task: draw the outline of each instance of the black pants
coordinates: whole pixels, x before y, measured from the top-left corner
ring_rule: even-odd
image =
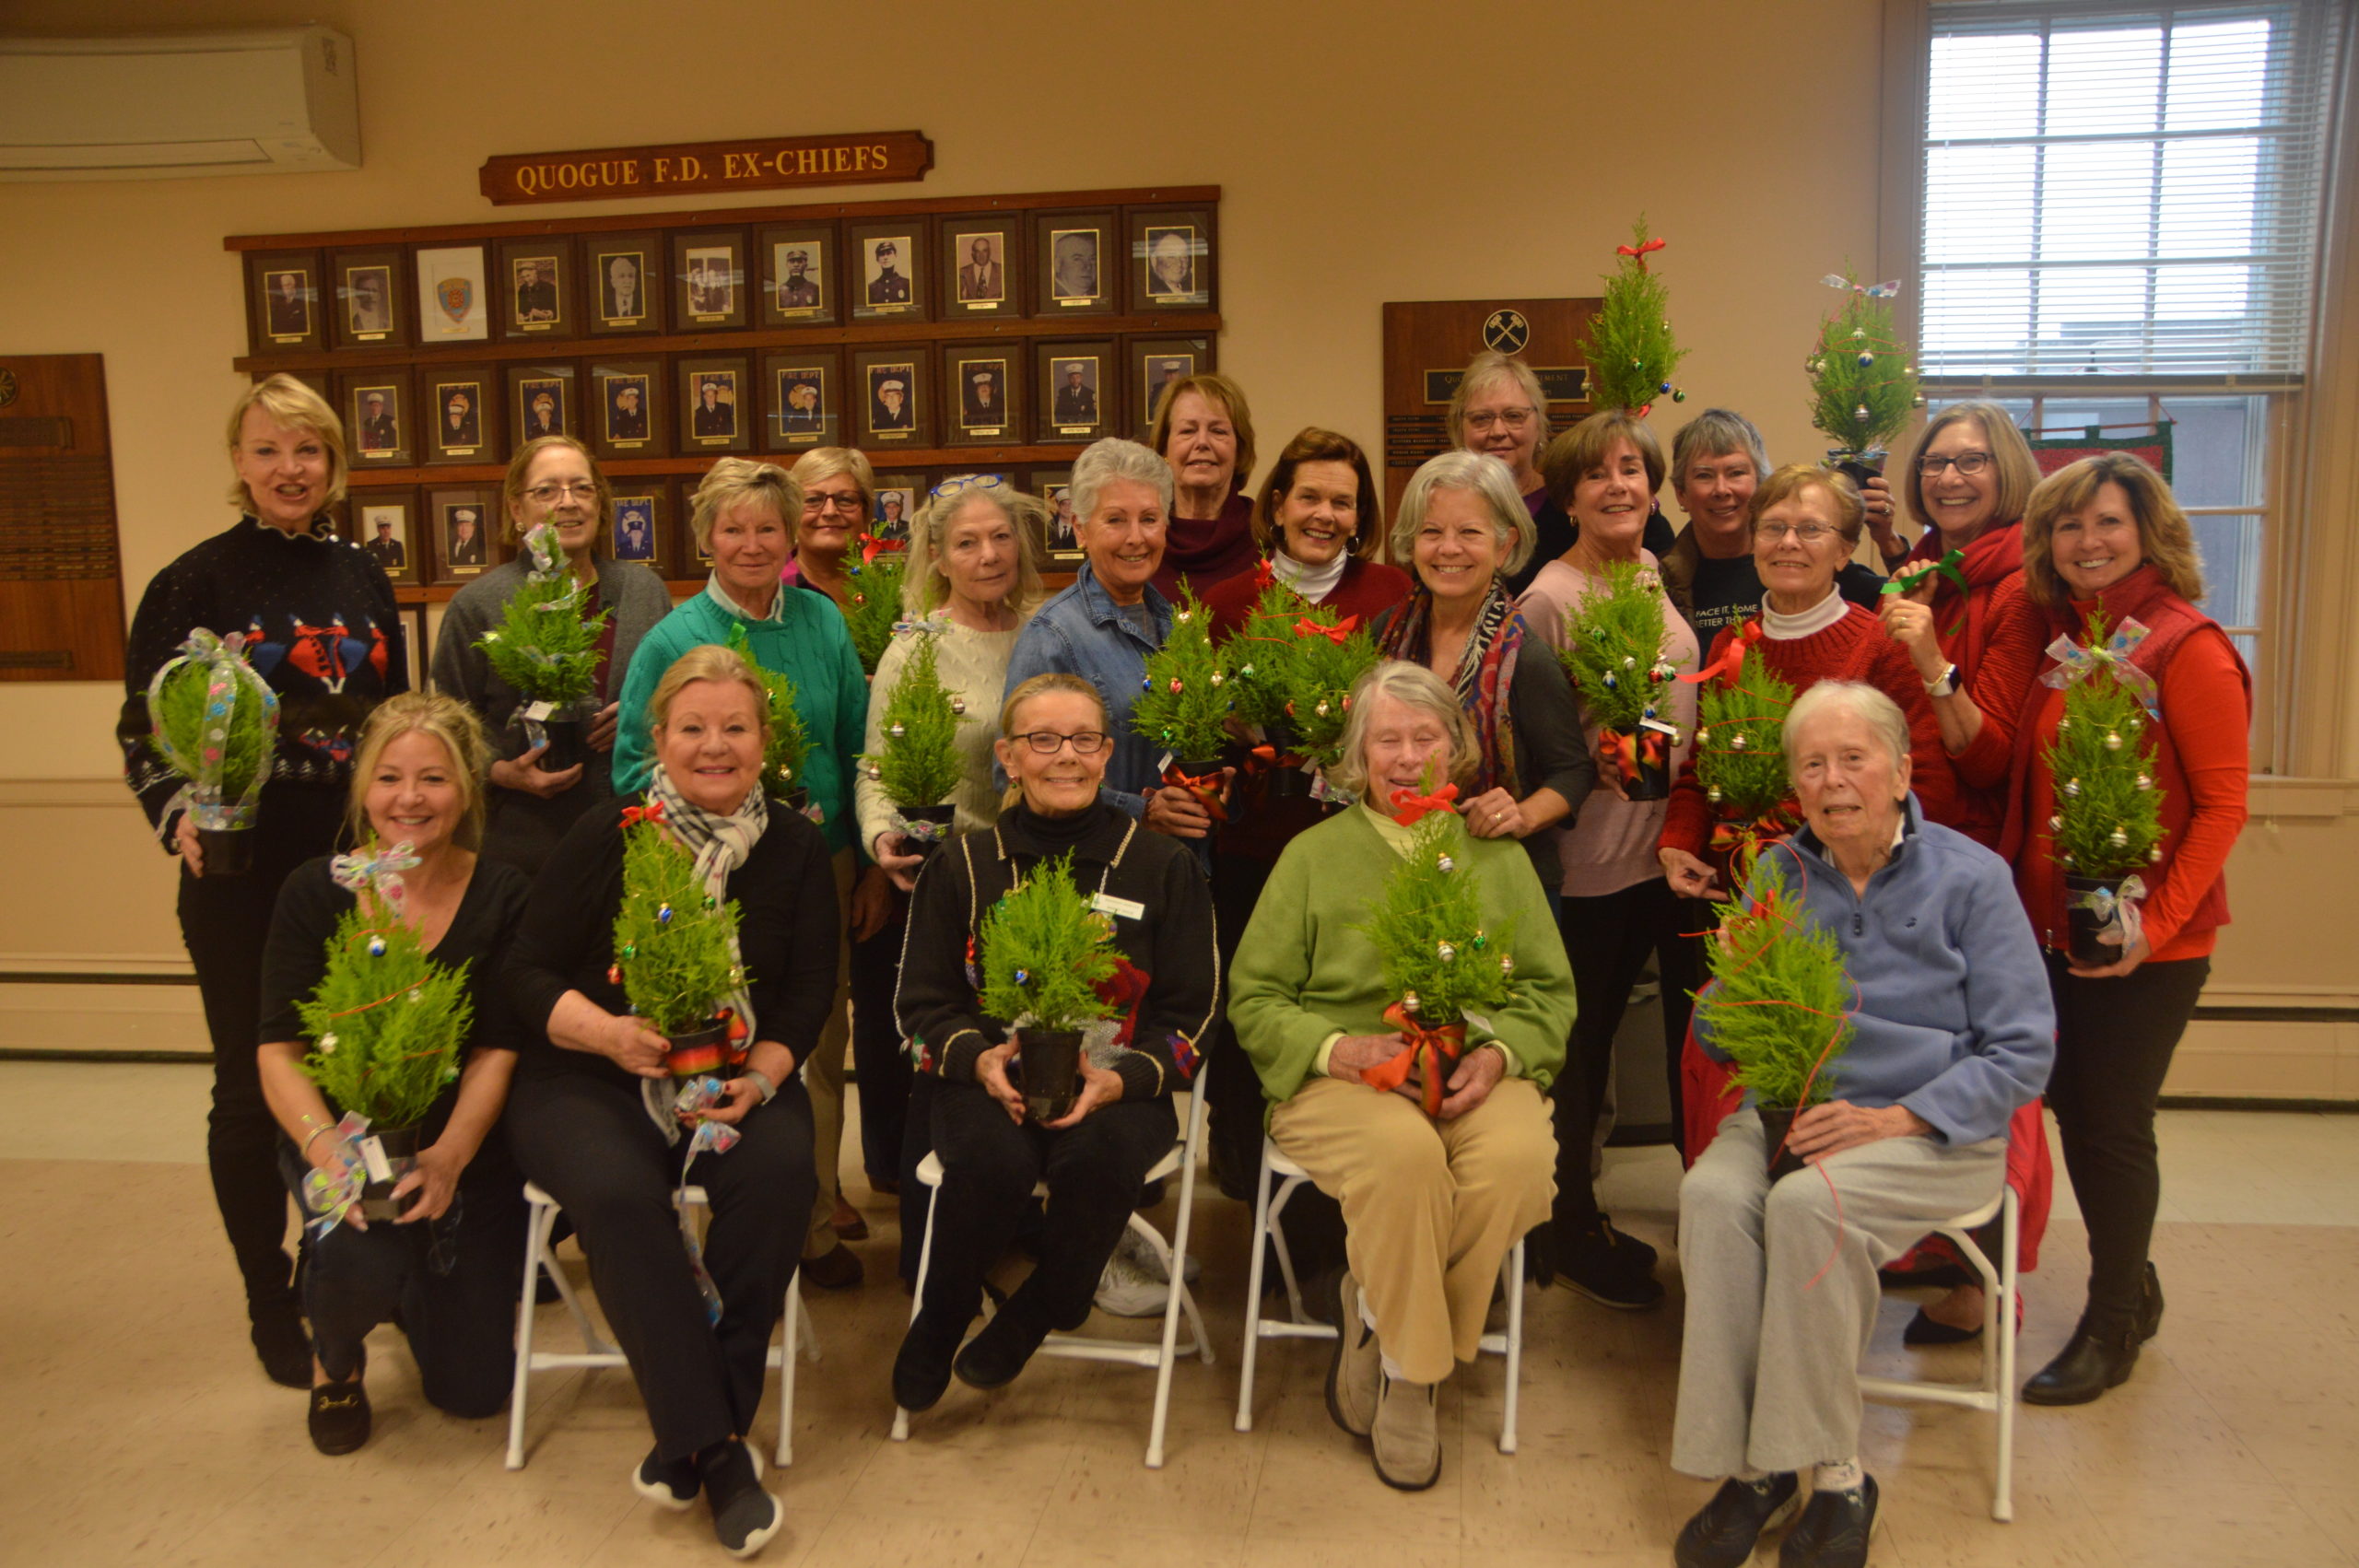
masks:
[[[912,1072],[895,1019],[893,1004],[909,907],[909,895],[894,890],[892,917],[874,937],[851,943],[849,952],[852,1060],[858,1082],[863,1164],[870,1183],[896,1175],[899,1165]]]
[[[925,1225],[933,1190],[919,1182],[917,1169],[933,1148],[932,1104],[939,1080],[929,1073],[911,1073],[898,1165],[900,1227],[898,1274],[903,1282],[913,1287],[917,1279]]]
[[[1567,1065],[1553,1088],[1553,1113],[1557,1144],[1555,1222],[1576,1230],[1592,1223],[1599,1212],[1590,1171],[1592,1141],[1613,1070],[1613,1043],[1627,1007],[1628,997],[1650,954],[1657,956],[1664,992],[1694,983],[1682,973],[1686,953],[1677,939],[1678,901],[1663,879],[1650,878],[1608,895],[1563,898],[1558,922],[1575,982],[1577,1015],[1568,1041]],[[1675,1038],[1668,1047],[1675,1071],[1678,1048]],[[1672,1009],[1664,1009],[1666,1036],[1671,1030]]]
[[[263,1095],[258,1069],[261,959],[280,886],[295,868],[336,848],[343,796],[340,790],[267,787],[251,837],[252,865],[243,876],[200,878],[181,874],[177,907],[183,941],[194,968],[214,1058],[215,1073],[207,1137],[207,1158],[216,1200],[243,1281],[250,1310],[287,1300],[292,1291],[290,1261],[283,1248],[289,1199],[276,1163],[279,1130]]]
[[[2065,956],[2052,952],[2046,956],[2058,1024],[2055,1063],[2048,1088],[2048,1103],[2056,1115],[2065,1163],[2087,1228],[2091,1264],[2087,1307],[2092,1314],[2130,1315],[2139,1307],[2160,1187],[2154,1126],[2156,1103],[2172,1059],[2209,974],[2210,958],[2144,964],[2127,977],[2089,980],[2071,976]]]
[[[428,1401],[454,1416],[475,1420],[498,1413],[508,1398],[514,1373],[514,1323],[528,1213],[519,1176],[497,1129],[461,1177],[452,1206],[436,1220],[405,1224],[372,1221],[365,1231],[342,1223],[313,1243],[302,1289],[316,1355],[329,1378],[342,1380],[359,1372],[365,1338],[377,1325],[399,1316]],[[279,1165],[287,1188],[302,1205],[302,1182],[310,1168],[290,1143],[280,1141]]]
[[[723,1302],[719,1324],[711,1322],[683,1243],[672,1199],[680,1180],[683,1145],[668,1146],[643,1108],[637,1090],[581,1072],[547,1070],[518,1077],[507,1121],[517,1161],[573,1218],[601,1305],[633,1372],[663,1460],[680,1460],[720,1440],[749,1432],[763,1392],[767,1353],[816,1197],[811,1106],[799,1077],[780,1085],[776,1098],[745,1116],[734,1148],[698,1155],[687,1178],[705,1188],[711,1207],[703,1259]]]
[[[945,1171],[936,1202],[923,1305],[933,1322],[963,1326],[979,1313],[984,1272],[1004,1253],[1022,1221],[1033,1187],[1045,1178],[1050,1188],[1039,1264],[1010,1301],[1010,1309],[1037,1312],[1051,1329],[1077,1328],[1087,1317],[1098,1281],[1125,1228],[1149,1169],[1173,1148],[1178,1125],[1170,1098],[1105,1105],[1074,1127],[1054,1130],[1012,1121],[1003,1106],[978,1084],[937,1082],[932,1094],[933,1141]]]

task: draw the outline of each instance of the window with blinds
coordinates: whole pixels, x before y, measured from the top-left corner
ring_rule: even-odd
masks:
[[[1925,133],[1920,365],[1929,376],[2268,377],[2288,384],[2302,374],[2310,331],[2333,72],[2335,0],[2288,0],[2162,6],[2088,0],[1938,0],[1934,3]]]

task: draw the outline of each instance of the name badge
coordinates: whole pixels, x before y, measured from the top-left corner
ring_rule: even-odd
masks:
[[[1144,905],[1138,901],[1121,898],[1100,892],[1093,896],[1092,906],[1096,910],[1112,917],[1129,919],[1134,920],[1142,919],[1144,913]]]

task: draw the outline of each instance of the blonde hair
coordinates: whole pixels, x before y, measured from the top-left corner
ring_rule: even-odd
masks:
[[[353,763],[346,816],[347,827],[356,843],[376,837],[365,805],[373,775],[387,745],[410,731],[424,733],[442,743],[463,798],[462,817],[452,837],[459,848],[473,851],[481,847],[487,808],[485,782],[491,757],[479,717],[471,707],[446,694],[409,691],[389,697],[371,710],[364,723]]]
[[[732,648],[720,644],[702,644],[687,650],[667,668],[649,698],[647,709],[650,737],[665,726],[671,704],[686,685],[699,681],[741,684],[752,694],[758,728],[767,742],[769,696],[768,687],[750,661]]]
[[[803,486],[778,464],[726,456],[716,461],[696,490],[692,501],[692,533],[699,554],[710,556],[710,533],[720,513],[745,501],[757,501],[772,506],[784,526],[791,549],[798,537],[803,511]]]
[[[323,506],[332,506],[345,498],[349,471],[344,427],[333,407],[310,386],[290,374],[280,371],[249,386],[233,404],[227,423],[226,447],[233,462],[232,480],[228,492],[229,503],[242,512],[257,513],[258,505],[234,466],[242,438],[242,423],[249,410],[259,406],[276,424],[317,436],[329,454],[329,480]]]
[[[1490,454],[1457,449],[1427,460],[1410,478],[1399,503],[1391,537],[1394,560],[1413,564],[1414,543],[1423,527],[1433,494],[1441,489],[1471,492],[1483,500],[1491,514],[1500,550],[1497,576],[1510,576],[1528,561],[1536,544],[1536,528],[1505,461]]]
[[[522,532],[514,517],[515,509],[523,497],[532,466],[540,455],[550,449],[571,450],[583,459],[596,491],[598,527],[592,549],[593,558],[605,559],[613,521],[613,490],[589,449],[580,440],[569,435],[556,434],[529,439],[512,457],[502,481],[500,538],[511,546],[521,544]]]
[[[1018,711],[1035,697],[1060,693],[1085,696],[1096,707],[1099,725],[1108,734],[1108,750],[1102,753],[1110,763],[1110,749],[1115,741],[1109,711],[1103,695],[1090,681],[1071,673],[1051,671],[1027,678],[1004,698],[1000,717],[1000,740],[1013,741]],[[1012,808],[1022,801],[1022,786],[1012,779],[1002,798],[1003,809]]]
[[[1974,400],[1945,405],[1930,417],[1909,456],[1906,473],[1905,499],[1911,516],[1927,529],[1934,527],[1923,493],[1923,477],[1916,464],[1943,429],[1966,418],[1978,422],[1990,449],[1997,483],[1992,514],[1988,526],[2001,526],[2024,517],[2032,491],[2041,482],[2037,464],[2025,439],[2009,414],[1995,402]]]
[[[818,447],[804,452],[794,462],[790,474],[804,494],[822,481],[849,474],[858,487],[861,513],[858,532],[871,529],[876,504],[876,487],[874,470],[867,457],[856,449],[839,447]],[[795,520],[799,530],[800,511]]]
[[[2053,531],[2058,520],[2093,506],[2101,486],[2109,482],[2122,487],[2137,526],[2143,562],[2154,565],[2165,586],[2187,601],[2202,600],[2207,590],[2189,519],[2160,474],[2133,453],[2113,451],[2076,461],[2042,481],[2031,493],[2024,516],[2022,541],[2025,588],[2036,603],[2060,608],[2072,597],[2055,571],[2052,550]]]
[[[1472,398],[1502,380],[1513,382],[1530,397],[1537,427],[1535,450],[1545,446],[1551,435],[1547,398],[1535,372],[1522,360],[1495,350],[1478,353],[1465,367],[1446,410],[1446,427],[1452,448],[1468,451],[1464,431],[1465,409]]]
[[[1390,659],[1372,666],[1358,677],[1346,699],[1348,713],[1339,742],[1340,759],[1326,774],[1331,784],[1365,802],[1368,781],[1364,752],[1374,698],[1385,696],[1440,720],[1450,738],[1444,781],[1463,784],[1472,778],[1481,757],[1473,725],[1452,688],[1421,663]]]
[[[1021,621],[1043,598],[1037,542],[1045,537],[1048,508],[1035,497],[1015,491],[994,474],[954,475],[936,486],[910,521],[902,597],[904,614],[911,619],[920,618],[946,601],[949,584],[939,565],[952,522],[978,501],[997,509],[1012,528],[1017,556],[1017,580],[1008,604]]]
[[[1836,508],[1837,525],[1848,545],[1857,545],[1864,526],[1864,502],[1850,479],[1840,472],[1807,463],[1790,463],[1780,466],[1761,482],[1751,501],[1747,526],[1755,525],[1769,507],[1781,504],[1813,487],[1825,489]]]
[[[1659,440],[1645,422],[1618,408],[1591,414],[1547,443],[1538,462],[1550,498],[1569,515],[1571,496],[1581,478],[1603,465],[1615,440],[1626,441],[1641,459],[1648,477],[1649,495],[1660,492],[1667,466]]]
[[[1154,413],[1147,445],[1158,455],[1167,455],[1174,409],[1180,395],[1191,392],[1220,407],[1232,426],[1236,442],[1236,464],[1232,478],[1232,490],[1244,490],[1256,460],[1256,444],[1250,409],[1242,388],[1233,380],[1215,372],[1202,372],[1174,379],[1161,391]]]

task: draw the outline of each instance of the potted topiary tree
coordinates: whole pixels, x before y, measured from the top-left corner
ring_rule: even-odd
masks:
[[[1074,1103],[1085,1034],[1090,1024],[1113,1016],[1116,1010],[1097,989],[1117,974],[1118,959],[1110,946],[1111,923],[1074,883],[1069,854],[1039,864],[985,914],[978,936],[984,978],[979,1000],[985,1014],[1003,1022],[1017,1040],[1022,1089],[1033,1119],[1049,1122],[1066,1115]]]
[[[1298,752],[1299,730],[1287,711],[1281,670],[1297,641],[1294,625],[1310,611],[1310,603],[1272,572],[1265,559],[1259,569],[1260,592],[1238,636],[1223,647],[1232,712],[1239,721],[1260,729],[1264,743],[1251,754],[1264,774],[1266,793],[1279,797],[1297,797],[1309,792],[1309,781]]]
[[[1671,380],[1684,353],[1676,344],[1668,316],[1668,290],[1661,278],[1649,271],[1647,256],[1664,248],[1666,240],[1649,236],[1643,214],[1634,227],[1632,244],[1617,246],[1617,271],[1606,279],[1599,309],[1590,317],[1581,348],[1590,368],[1590,399],[1598,411],[1623,409],[1643,418],[1659,394],[1682,403],[1686,395]]]
[[[905,546],[899,541],[883,540],[863,533],[861,564],[849,568],[851,604],[846,609],[845,619],[863,671],[872,677],[902,614],[902,594],[906,567]]]
[[[818,810],[810,806],[804,769],[809,745],[808,735],[796,707],[797,690],[792,678],[757,663],[742,622],[730,627],[728,646],[742,656],[762,682],[766,693],[767,730],[761,787],[768,797],[819,821]]]
[[[936,629],[941,623],[919,623],[915,645],[881,714],[882,751],[862,760],[897,810],[904,835],[922,846],[919,853],[929,857],[948,834],[956,813],[950,797],[963,776],[963,761],[957,746],[958,710],[954,699],[938,678]]]
[[[1717,817],[1706,856],[1726,883],[1738,859],[1749,863],[1762,845],[1792,830],[1792,793],[1782,749],[1782,725],[1795,697],[1793,688],[1768,667],[1756,644],[1747,642],[1734,675],[1704,684],[1698,691],[1696,776]]]
[[[1662,581],[1655,570],[1632,561],[1607,564],[1602,584],[1567,608],[1560,660],[1590,714],[1601,726],[1600,748],[1616,767],[1625,796],[1632,801],[1661,801],[1670,793],[1670,751],[1679,739],[1676,728],[1657,716],[1657,692],[1675,679],[1678,671],[1662,651],[1666,631]]]
[[[2140,870],[2160,858],[2162,791],[2152,778],[2154,746],[2145,698],[2153,690],[2152,678],[2128,662],[2128,654],[2147,633],[2134,619],[2110,631],[2100,611],[2089,616],[2086,646],[2071,649],[2058,668],[2041,678],[2064,688],[2064,710],[2044,758],[2056,790],[2056,812],[2049,824],[2059,861],[2066,870],[2068,943],[2072,964],[2084,968],[2111,966],[2139,940],[2139,907],[2147,892]]]
[[[544,522],[527,532],[523,545],[532,563],[525,582],[504,604],[501,624],[476,639],[492,672],[530,700],[516,711],[531,745],[546,745],[535,766],[542,771],[559,772],[585,762],[589,754],[583,739],[586,706],[595,688],[598,644],[609,613],[583,615],[588,594],[569,570],[564,570],[555,527]]]
[[[1273,650],[1284,712],[1295,732],[1295,750],[1304,765],[1317,771],[1309,792],[1332,802],[1322,775],[1340,760],[1342,733],[1348,720],[1351,687],[1379,659],[1374,643],[1353,616],[1338,620],[1332,607],[1313,605],[1293,619],[1290,642]]]
[[[193,630],[177,656],[161,666],[149,684],[150,743],[160,759],[185,781],[163,814],[184,809],[194,817],[206,877],[243,875],[252,867],[251,830],[271,766],[279,709],[277,696],[248,661],[246,635],[234,632],[223,638],[200,626]]]
[[[1824,275],[1823,282],[1845,294],[1836,310],[1823,321],[1806,368],[1811,380],[1813,426],[1837,444],[1828,453],[1827,464],[1860,484],[1883,473],[1887,443],[1903,429],[1918,402],[1918,376],[1895,324],[1890,299],[1899,292],[1898,281],[1863,286],[1848,274]]]
[[[1167,748],[1161,774],[1164,784],[1184,789],[1203,802],[1215,825],[1226,820],[1221,757],[1227,740],[1225,725],[1230,708],[1224,661],[1211,641],[1211,615],[1191,593],[1184,593],[1163,647],[1146,659],[1143,693],[1132,708],[1131,723],[1137,733]]]
[[[614,924],[615,978],[621,985],[634,1012],[668,1041],[667,1069],[675,1081],[721,1075],[742,1059],[745,1027],[736,1003],[747,977],[737,955],[737,905],[710,895],[697,872],[694,857],[663,828],[660,805],[626,808],[623,895]]]

